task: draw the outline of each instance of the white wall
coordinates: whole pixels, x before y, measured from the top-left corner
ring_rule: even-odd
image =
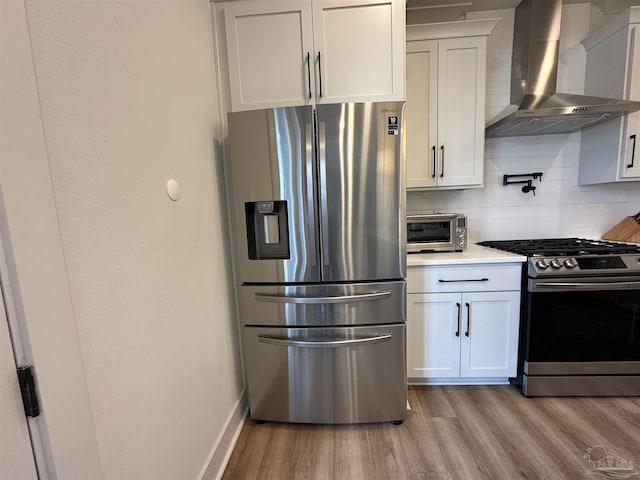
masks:
[[[640,211],[640,182],[593,186],[577,186],[578,164],[580,149],[580,132],[572,134],[486,139],[484,189],[408,193],[408,213],[419,213],[437,210],[468,213],[470,241],[497,239],[530,238],[576,236],[598,238],[624,217]],[[488,58],[486,119],[491,119],[509,104],[510,74],[514,11],[512,9],[468,14],[466,18],[503,18],[488,39]],[[558,74],[558,91],[570,93],[583,93],[586,57],[584,49],[579,42],[589,33],[591,7],[587,4],[570,4],[563,7]],[[502,186],[503,174],[531,173],[539,171],[544,173],[541,183],[535,179],[536,195],[522,193],[518,185]]]
[[[65,1],[25,0],[41,118],[70,293],[102,473],[106,479],[184,479],[216,476],[245,408],[226,234],[225,206],[221,168],[220,114],[217,102],[209,2],[205,0],[107,1]],[[183,189],[180,201],[172,202],[164,190],[168,179],[175,178]],[[58,390],[64,397],[66,372],[60,370]],[[55,348],[55,329],[48,349]]]

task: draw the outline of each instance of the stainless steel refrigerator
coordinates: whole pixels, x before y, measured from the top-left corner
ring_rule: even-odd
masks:
[[[230,173],[245,364],[251,415],[256,420],[313,423],[401,422],[406,418],[405,303],[405,222],[403,102],[381,103],[340,104],[282,108],[229,114]]]

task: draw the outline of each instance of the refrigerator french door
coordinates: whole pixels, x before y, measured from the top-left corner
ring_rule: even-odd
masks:
[[[229,114],[230,171],[245,361],[251,416],[259,420],[319,423],[355,423],[405,420],[406,414],[405,324],[405,247],[403,102],[343,104],[282,108]]]

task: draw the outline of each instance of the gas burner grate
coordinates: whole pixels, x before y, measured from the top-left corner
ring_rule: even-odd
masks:
[[[478,245],[485,246],[522,255],[533,257],[539,256],[554,257],[577,257],[589,255],[603,255],[633,253],[640,253],[640,247],[636,245],[600,240],[594,240],[578,238],[546,238],[544,239],[529,239],[498,241],[488,241],[478,242]]]

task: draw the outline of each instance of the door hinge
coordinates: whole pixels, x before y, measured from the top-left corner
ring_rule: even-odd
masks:
[[[17,372],[24,408],[26,416],[31,417],[37,417],[39,414],[39,404],[33,374],[33,367],[30,365],[22,365],[17,368]]]

